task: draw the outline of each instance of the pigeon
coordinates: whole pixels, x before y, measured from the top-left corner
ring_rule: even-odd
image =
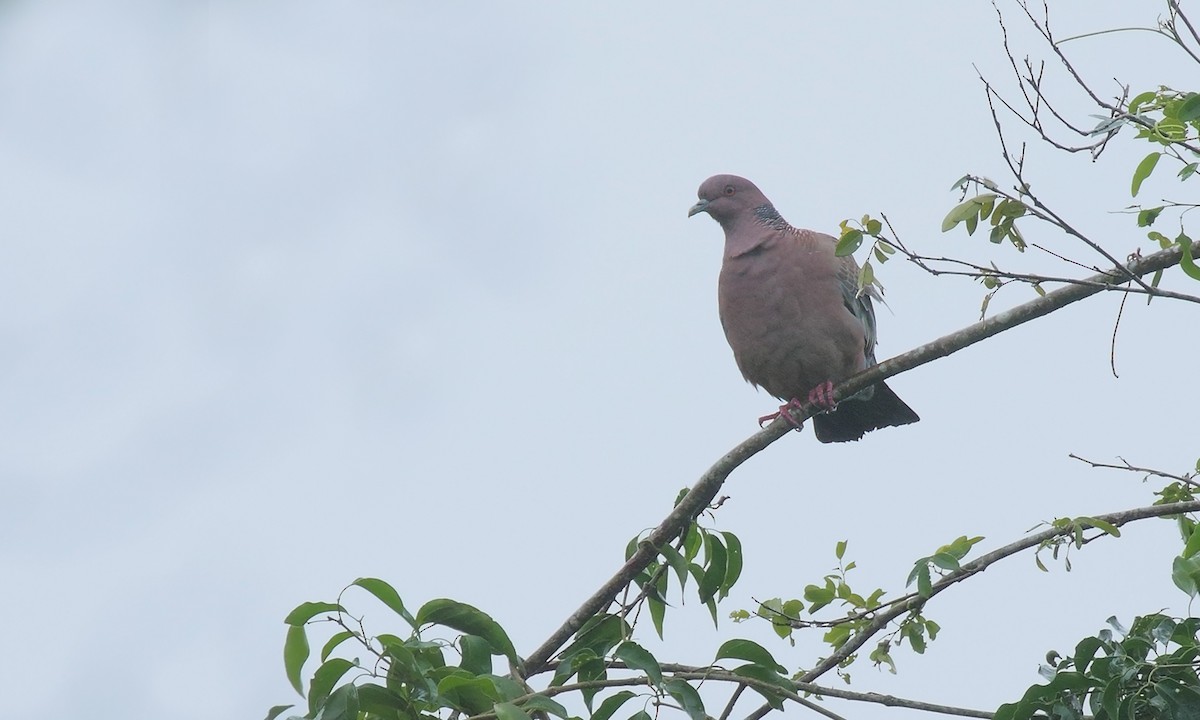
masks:
[[[716,175],[703,182],[698,191],[699,201],[688,210],[688,217],[707,212],[725,231],[725,244],[718,286],[720,321],[744,379],[787,403],[764,421],[781,415],[792,422],[789,410],[801,406],[805,398],[825,411],[812,417],[816,436],[822,443],[855,441],[871,430],[917,422],[920,418],[883,381],[835,404],[832,398],[834,385],[875,364],[876,322],[872,299],[883,300],[872,286],[858,290],[859,267],[851,256],[837,257],[833,236],[790,226],[754,183],[734,175]]]

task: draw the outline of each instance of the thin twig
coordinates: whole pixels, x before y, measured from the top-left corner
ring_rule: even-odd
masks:
[[[731,713],[747,686],[745,683],[739,683],[735,689],[718,719],[719,720],[728,720]]]
[[[1127,293],[1122,296],[1113,327],[1110,346],[1110,367],[1114,378],[1119,378],[1115,362],[1115,355],[1119,326],[1128,297]]]
[[[1119,465],[1096,462],[1071,453],[1068,457],[1085,463],[1094,468],[1116,469],[1134,472],[1144,473],[1148,476],[1154,476],[1182,482],[1193,487],[1200,487],[1200,483],[1193,480],[1194,475],[1178,475],[1159,470],[1134,466],[1129,463],[1122,458],[1117,457],[1123,464]]]

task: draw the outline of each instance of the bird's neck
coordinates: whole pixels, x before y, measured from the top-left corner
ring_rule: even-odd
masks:
[[[781,231],[789,231],[793,229],[779,214],[771,204],[764,204],[754,209],[752,213],[740,213],[722,223],[726,236],[725,256],[729,258],[739,257],[770,244],[772,240],[778,237]]]
[[[755,221],[771,229],[778,230],[791,229],[790,225],[778,212],[770,203],[756,207],[753,213]]]

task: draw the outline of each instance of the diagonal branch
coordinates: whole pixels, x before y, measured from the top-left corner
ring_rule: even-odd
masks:
[[[933,584],[927,597],[914,597],[908,602],[875,616],[869,624],[826,659],[800,677],[801,682],[812,681],[836,666],[856,651],[882,629],[899,616],[924,605],[929,599],[955,584],[981,572],[998,561],[1056,537],[1072,535],[1075,531],[1074,527],[1053,527],[1009,544],[962,565],[958,570],[949,573]],[[1200,501],[1188,501],[1139,508],[1094,516],[1096,520],[1104,521],[1118,527],[1142,519],[1200,511]]]
[[[543,670],[554,655],[586,621],[611,604],[622,589],[657,557],[659,548],[675,539],[682,529],[713,501],[728,476],[744,462],[786,434],[793,427],[781,417],[730,450],[708,469],[662,522],[656,527],[618,571],[591,596],[525,660],[525,675],[530,676]],[[835,400],[845,399],[889,377],[951,354],[1006,330],[1040,317],[1126,281],[1130,275],[1141,276],[1178,264],[1182,254],[1181,248],[1175,247],[1132,260],[1120,268],[1085,279],[1086,284],[1064,287],[880,363],[846,380],[835,389]],[[802,412],[794,412],[793,417],[798,421],[811,417],[814,409],[806,405]]]

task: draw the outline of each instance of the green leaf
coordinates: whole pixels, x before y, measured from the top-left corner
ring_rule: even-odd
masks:
[[[925,639],[921,631],[920,626],[916,625],[910,625],[906,634],[913,650],[918,654],[924,654],[927,646]]]
[[[835,247],[835,255],[841,257],[852,255],[860,246],[863,240],[863,233],[857,229],[848,229],[842,234]]]
[[[995,201],[998,196],[994,194],[985,194],[987,195],[982,195],[977,198],[979,202],[980,206],[978,217],[979,220],[986,220],[992,212],[994,208]]]
[[[1200,93],[1190,93],[1179,107],[1177,113],[1177,118],[1183,122],[1190,122],[1200,118]]]
[[[659,551],[660,553],[677,575],[681,587],[686,586],[687,576],[687,560],[673,547],[669,545],[664,545]]]
[[[605,699],[591,716],[590,720],[607,720],[626,702],[637,695],[633,691],[622,690]]]
[[[321,602],[305,602],[295,608],[284,620],[285,624],[292,626],[301,626],[305,624],[315,616],[324,612],[344,612],[344,608],[340,605],[335,603]]]
[[[1184,549],[1181,555],[1184,558],[1190,558],[1200,552],[1200,525],[1197,525],[1192,531],[1190,536],[1187,541]]]
[[[716,600],[715,598],[711,598],[704,603],[705,607],[709,610],[712,621],[714,625],[714,629],[717,629],[719,626]]]
[[[1153,152],[1148,155],[1140,162],[1135,170],[1132,180],[1131,189],[1131,194],[1136,197],[1144,180],[1148,178],[1155,168],[1162,154],[1158,152]]]
[[[1178,172],[1178,176],[1181,181],[1187,180],[1189,178],[1195,173],[1200,165],[1200,163],[1193,162],[1186,165]]]
[[[627,640],[619,645],[613,652],[613,657],[623,661],[630,669],[643,671],[656,686],[661,685],[663,680],[661,667],[655,657],[644,648],[631,640]]]
[[[398,593],[389,583],[380,579],[363,577],[356,579],[351,585],[361,587],[369,592],[404,619],[407,623],[415,629],[418,625],[413,617],[406,609]]]
[[[1027,244],[1019,230],[1015,225],[1008,228],[1008,232],[1007,234],[1013,245],[1019,252],[1024,252]]]
[[[836,649],[841,647],[851,636],[852,632],[851,628],[846,625],[835,625],[828,630],[823,637],[823,641],[829,644]]]
[[[683,679],[675,678],[670,678],[663,683],[663,687],[679,704],[692,720],[707,720],[702,700],[696,690]]]
[[[1121,533],[1118,527],[1106,521],[1087,516],[1082,516],[1077,518],[1077,522],[1085,523],[1095,528],[1100,530],[1113,537],[1120,537]]]
[[[274,720],[285,711],[295,706],[293,705],[279,705],[271,708],[266,716],[265,720]]]
[[[892,674],[896,674],[896,667],[889,651],[890,645],[886,642],[881,642],[876,647],[869,655],[869,659],[877,666],[883,664],[888,665],[889,670]]]
[[[310,716],[316,716],[317,712],[329,697],[334,687],[344,674],[356,665],[349,660],[341,658],[334,658],[321,665],[314,674],[310,683],[308,700]]]
[[[698,592],[701,602],[707,602],[712,599],[721,587],[725,580],[727,567],[727,555],[725,547],[717,535],[712,534],[705,535],[705,541],[708,552],[708,564],[700,581]]]
[[[545,695],[538,694],[531,697],[522,704],[521,708],[528,711],[533,710],[545,712],[565,720],[571,716],[565,707],[556,701]]]
[[[415,627],[430,624],[442,625],[465,633],[479,636],[490,644],[495,654],[504,654],[513,664],[520,664],[510,639],[498,623],[485,613],[470,605],[449,599],[436,599],[428,602],[420,608],[415,619]]]
[[[1137,218],[1137,223],[1138,227],[1147,227],[1152,225],[1165,208],[1163,205],[1155,208],[1150,208],[1139,211]]]
[[[944,218],[941,226],[941,231],[946,232],[952,229],[962,222],[968,217],[977,216],[977,207],[974,197],[960,203],[953,208]]]
[[[531,720],[531,717],[521,708],[509,702],[495,703],[493,708],[498,720]]]
[[[843,559],[845,551],[846,550],[848,541],[844,540],[837,542],[835,546],[835,556],[839,561]]]
[[[873,236],[878,236],[882,229],[882,224],[878,219],[868,218],[864,224],[867,233]]]
[[[492,646],[487,640],[475,635],[466,634],[460,637],[459,641],[461,656],[460,668],[474,675],[490,674],[493,670],[492,653]]]
[[[477,677],[460,670],[455,670],[437,683],[437,693],[455,709],[472,714],[482,713],[492,708],[495,703],[501,699],[496,686],[486,677]]]
[[[917,579],[918,593],[921,597],[929,598],[932,594],[930,571],[927,564],[922,564],[918,571]]]
[[[858,279],[859,287],[865,288],[875,283],[875,279],[873,267],[869,261],[865,261],[860,270]]]
[[[356,685],[349,683],[340,687],[331,694],[325,702],[320,715],[321,720],[356,720],[359,710],[359,700]]]
[[[739,578],[743,567],[743,559],[742,546],[739,538],[731,532],[722,531],[721,535],[725,538],[726,550],[726,569],[725,576],[720,589],[720,595],[722,599],[728,596],[729,591]]]
[[[1191,597],[1196,597],[1200,583],[1200,556],[1193,556],[1188,558],[1176,557],[1173,562],[1172,569],[1172,579],[1176,586]]]
[[[640,534],[630,539],[625,549],[625,560],[628,561],[636,553],[640,539]]]
[[[958,570],[960,566],[956,557],[949,552],[939,552],[929,558],[932,563],[945,570],[953,572]]]
[[[593,658],[603,657],[629,634],[629,625],[617,615],[601,614],[589,619],[576,634],[576,639],[560,654],[564,658],[569,658],[580,652],[589,652]]]
[[[786,668],[778,663],[767,649],[753,641],[745,639],[732,639],[721,645],[716,654],[714,661],[724,659],[732,659],[743,660],[769,669],[778,673],[786,673]]]
[[[703,544],[697,523],[693,522],[689,524],[687,532],[684,535],[684,557],[689,563],[696,558]]]
[[[1185,234],[1181,232],[1175,241],[1183,248],[1180,263],[1181,269],[1190,277],[1196,280],[1200,280],[1200,269],[1194,261],[1191,246],[1191,239]]]
[[[289,681],[300,695],[304,697],[303,685],[301,677],[302,668],[309,655],[309,648],[304,625],[291,625],[288,629],[284,647],[284,662],[286,674]]]
[[[1139,94],[1130,101],[1128,105],[1128,112],[1132,115],[1136,115],[1142,105],[1154,101],[1157,97],[1157,93],[1153,91],[1147,91]]]
[[[831,582],[827,578],[827,585],[823,587],[811,584],[806,586],[804,590],[804,599],[810,602],[809,613],[813,614],[833,601],[836,597],[836,591]]]
[[[930,640],[935,640],[941,628],[937,623],[931,620],[925,620],[925,629]]]
[[[321,662],[325,662],[336,647],[346,640],[354,637],[353,631],[343,631],[334,635],[326,642],[321,651],[320,656]]]
[[[660,639],[664,639],[663,628],[665,617],[666,604],[661,600],[654,598],[647,598],[647,602],[655,630]]]
[[[405,716],[398,713],[399,708],[404,707],[406,702],[393,692],[382,686],[371,683],[364,683],[356,686],[360,710],[373,714],[372,717],[385,718],[393,718],[398,719]],[[432,688],[432,692],[436,692],[436,688]]]
[[[750,685],[751,689],[763,696],[771,707],[777,709],[783,709],[783,700],[788,696],[784,693],[794,694],[796,689],[794,685],[785,678],[768,668],[758,664],[748,664],[732,670],[735,675],[752,679],[768,685],[778,688],[781,692],[774,692],[756,685]]]

